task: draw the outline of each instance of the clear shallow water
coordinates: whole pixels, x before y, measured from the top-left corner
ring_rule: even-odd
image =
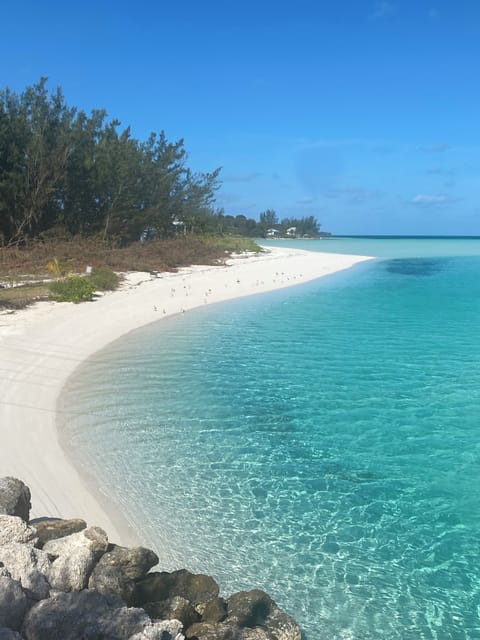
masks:
[[[212,307],[139,330],[100,353],[77,373],[63,400],[73,413],[66,432],[87,465],[94,466],[98,481],[138,523],[146,543],[168,555],[167,569],[183,566],[215,575],[225,592],[262,586],[301,623],[309,639],[480,639],[480,581],[479,558],[480,522],[480,340],[480,257],[380,260],[300,287]]]

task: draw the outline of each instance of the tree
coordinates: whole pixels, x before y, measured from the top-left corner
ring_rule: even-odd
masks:
[[[259,227],[260,234],[264,237],[268,229],[277,227],[279,223],[278,218],[276,212],[272,209],[268,209],[260,214],[260,219],[258,227]]]

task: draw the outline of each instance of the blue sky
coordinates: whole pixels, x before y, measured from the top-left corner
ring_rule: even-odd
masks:
[[[123,1],[87,0],[80,4],[56,0],[4,2],[0,23],[1,86],[18,91],[47,75],[50,87],[62,86],[67,103],[86,110],[103,107],[142,140],[149,132],[165,130],[168,140],[184,139],[192,169],[207,172],[221,165],[222,185],[216,202],[228,213],[255,217],[266,208],[274,208],[280,217],[315,215],[324,229],[340,234],[480,234],[480,1],[418,0],[261,1]]]

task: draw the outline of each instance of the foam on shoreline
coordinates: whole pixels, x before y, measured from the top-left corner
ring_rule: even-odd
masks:
[[[111,503],[75,465],[62,447],[57,428],[60,420],[58,401],[62,389],[79,364],[111,342],[139,327],[172,315],[187,312],[196,307],[303,283],[350,267],[369,258],[362,256],[330,254],[275,247],[258,256],[239,257],[228,261],[225,267],[190,267],[174,273],[162,273],[159,277],[144,273],[128,274],[121,289],[103,296],[94,302],[81,304],[43,302],[16,313],[0,313],[0,368],[2,384],[0,394],[0,475],[20,477],[31,487],[33,506],[32,518],[47,515],[68,518],[81,517],[90,524],[104,527],[112,541],[127,545],[139,543],[136,532]]]

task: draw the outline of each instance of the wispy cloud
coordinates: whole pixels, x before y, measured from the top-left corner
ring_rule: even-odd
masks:
[[[445,194],[418,194],[411,200],[411,204],[421,207],[432,207],[443,206],[455,203],[460,199],[454,198]]]
[[[445,176],[450,176],[454,175],[454,171],[439,167],[434,167],[426,170],[426,173],[430,175]]]
[[[223,182],[251,182],[259,178],[262,174],[258,172],[252,172],[248,173],[228,174],[223,177]]]
[[[309,196],[305,196],[301,198],[299,198],[296,202],[296,204],[303,205],[309,205],[314,203],[316,199],[316,198]]]
[[[382,191],[375,189],[368,189],[360,187],[350,187],[346,188],[331,189],[325,192],[324,196],[330,199],[334,199],[345,198],[349,204],[364,204],[374,199],[378,199],[384,195]]]
[[[396,14],[397,10],[397,6],[393,3],[385,0],[386,1],[379,1],[375,2],[373,9],[370,15],[370,19],[378,19],[387,18],[392,16]]]
[[[448,145],[443,143],[439,143],[441,144],[437,144],[428,146],[421,146],[417,147],[417,150],[428,153],[442,153],[452,148]]]

